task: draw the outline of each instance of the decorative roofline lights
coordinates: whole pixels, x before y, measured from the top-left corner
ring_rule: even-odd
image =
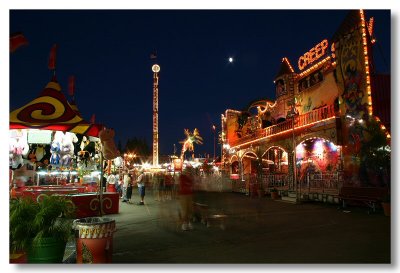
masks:
[[[231,113],[237,114],[241,114],[243,112],[241,111],[231,109],[227,109],[225,112],[225,117],[229,117],[228,116],[229,111]]]
[[[371,17],[369,20],[368,27],[368,31],[371,38],[371,42],[373,45],[376,41],[373,37],[373,33],[374,21],[374,17]]]
[[[282,62],[286,62],[290,69],[293,74],[294,72],[294,70],[288,59],[285,57],[282,59]]]
[[[367,32],[365,19],[363,10],[360,10],[361,27],[362,33],[362,37],[364,52],[365,74],[366,72],[366,88],[368,96],[368,112],[369,116],[372,116],[373,114],[372,101],[371,90],[370,73],[369,68],[368,51],[367,36]]]
[[[303,77],[303,76],[308,74],[311,73],[319,68],[324,64],[332,58],[329,56],[319,62],[315,64],[306,70],[299,74],[298,75],[299,78]]]
[[[274,137],[280,135],[287,133],[292,132],[293,129],[292,128],[279,132],[275,134],[268,135],[264,137],[252,140],[241,144],[233,145],[232,144],[231,148],[240,148],[240,147],[255,143],[260,142],[268,138]],[[294,130],[297,130],[301,128],[308,127],[321,122],[325,122],[336,118],[336,116],[332,116],[332,117],[310,123],[299,126],[294,128]],[[263,129],[266,130],[268,129]]]

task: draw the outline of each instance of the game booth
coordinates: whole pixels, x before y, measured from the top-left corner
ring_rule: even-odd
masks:
[[[46,86],[38,97],[22,107],[10,112],[9,143],[9,169],[10,175],[9,182],[11,199],[26,196],[37,199],[41,195],[61,194],[72,200],[76,207],[76,217],[80,218],[119,213],[119,195],[115,192],[108,192],[102,187],[105,164],[109,163],[118,155],[116,151],[105,150],[110,142],[115,147],[113,141],[114,131],[99,124],[89,123],[82,118],[73,100],[71,104],[61,91],[61,87],[54,77]]]

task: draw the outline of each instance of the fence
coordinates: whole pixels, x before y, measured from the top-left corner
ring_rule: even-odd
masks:
[[[298,190],[304,193],[321,193],[338,194],[340,188],[343,184],[343,176],[341,172],[326,172],[324,173],[316,173],[308,174],[307,178],[303,181],[299,181],[298,186]],[[280,190],[289,190],[289,183],[291,178],[289,174],[270,174],[266,175],[263,175],[261,181],[262,187],[266,192],[273,188]],[[232,180],[232,192],[248,193],[256,186],[258,182],[255,174],[248,174],[244,176],[244,180]]]
[[[243,179],[232,180],[227,176],[215,175],[198,177],[195,179],[194,186],[195,190],[201,191],[218,192],[235,192],[249,194],[259,183],[255,174],[244,174]],[[308,174],[306,179],[298,182],[298,190],[305,194],[316,193],[338,194],[340,188],[343,184],[343,176],[341,172],[325,172],[323,173],[312,173]],[[289,174],[270,174],[266,175],[263,175],[261,179],[262,187],[266,192],[273,188],[280,190],[288,190],[290,177]]]
[[[343,176],[341,172],[327,172],[323,173],[321,172],[319,173],[309,173],[304,181],[301,181],[300,186],[301,191],[305,193],[323,193],[338,194],[340,188],[343,184]]]

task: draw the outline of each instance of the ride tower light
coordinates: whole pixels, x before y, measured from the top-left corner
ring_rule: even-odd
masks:
[[[158,84],[160,67],[157,63],[152,66],[153,76],[153,167],[157,167],[158,165]]]

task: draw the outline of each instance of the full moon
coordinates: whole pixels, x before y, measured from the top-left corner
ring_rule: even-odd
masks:
[[[231,64],[233,62],[233,58],[231,57],[230,56],[228,60]]]

